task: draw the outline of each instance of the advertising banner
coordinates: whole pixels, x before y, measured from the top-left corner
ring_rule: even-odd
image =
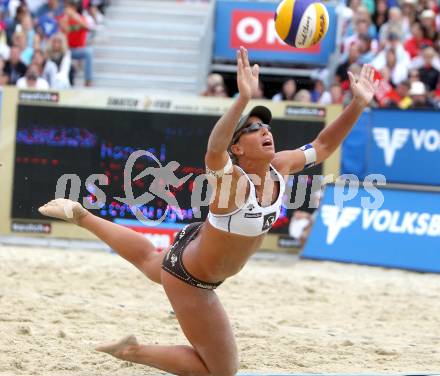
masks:
[[[399,183],[419,184],[440,185],[440,170],[438,166],[440,154],[440,113],[435,111],[407,111],[377,110],[371,112],[371,119],[369,123],[369,146],[367,150],[367,167],[366,174],[377,173],[385,175],[388,182]]]
[[[341,167],[342,173],[356,174],[361,179],[369,174],[381,174],[385,176],[388,183],[431,185],[440,186],[440,169],[438,165],[440,153],[440,112],[433,111],[397,110],[374,109],[365,111],[350,134],[344,142]]]
[[[143,225],[140,221],[132,220],[126,220],[116,219],[115,223],[122,225],[142,234],[153,243],[156,248],[161,250],[166,249],[171,246],[175,236],[185,225],[181,225],[163,224],[156,226],[147,226]]]
[[[334,5],[326,4],[330,19],[328,32],[324,39],[317,45],[307,49],[296,49],[284,43],[276,34],[274,23],[274,19],[277,3],[272,3],[252,1],[246,1],[218,0],[216,11],[215,42],[214,57],[218,60],[236,60],[236,50],[241,46],[246,47],[250,52],[252,60],[259,61],[295,63],[317,65],[326,65],[331,54],[335,48],[337,20]]]
[[[316,220],[302,256],[306,258],[355,263],[407,269],[428,272],[440,273],[440,192],[422,192],[372,188],[368,190],[360,188],[354,198],[344,203],[342,209],[335,204],[335,197],[342,195],[339,187],[327,186]]]

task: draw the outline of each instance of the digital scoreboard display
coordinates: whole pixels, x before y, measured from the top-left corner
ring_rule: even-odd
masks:
[[[85,198],[91,202],[96,200],[94,188],[85,184],[91,174],[104,174],[107,178],[107,185],[96,184],[105,194],[106,199],[102,207],[92,212],[108,220],[136,219],[129,206],[114,198],[125,197],[124,186],[124,168],[130,154],[138,150],[148,151],[164,166],[173,160],[180,164],[174,173],[178,180],[192,174],[178,189],[170,184],[168,194],[173,195],[179,204],[180,212],[168,210],[163,224],[178,225],[206,219],[208,207],[204,207],[199,214],[194,211],[191,204],[191,196],[197,176],[204,173],[204,156],[209,135],[219,116],[200,114],[185,114],[166,112],[130,111],[103,109],[92,109],[22,104],[18,106],[12,215],[16,219],[42,219],[38,207],[54,198],[59,178],[64,175],[77,176],[80,182],[80,202]],[[273,119],[272,130],[277,151],[296,148],[313,140],[324,126],[324,120],[302,122],[295,120]],[[132,176],[128,177],[135,198],[149,191],[151,183],[165,183],[155,181],[152,175],[134,181],[130,180],[149,166],[156,166],[151,158],[143,157],[136,161]],[[144,216],[152,220],[160,218],[167,209],[167,201],[159,197],[155,197],[140,208]],[[273,227],[272,232],[286,233],[291,214],[289,209],[283,208],[281,217]],[[322,166],[316,166],[301,174],[316,175],[322,174]],[[70,183],[67,187],[66,198],[74,188]],[[297,179],[291,179],[290,184],[297,185]]]

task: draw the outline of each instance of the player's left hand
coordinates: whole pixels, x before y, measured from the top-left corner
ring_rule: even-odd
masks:
[[[361,102],[365,106],[369,104],[377,90],[380,82],[378,79],[375,79],[375,69],[371,65],[365,64],[362,67],[359,77],[357,78],[350,72],[348,72],[349,77],[350,81],[350,85],[353,95],[353,99]]]

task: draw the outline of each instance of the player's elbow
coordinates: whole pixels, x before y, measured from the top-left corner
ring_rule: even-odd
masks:
[[[224,166],[225,161],[226,157],[227,154],[225,150],[220,151],[216,151],[208,149],[206,153],[205,154],[205,165],[210,167],[212,169],[218,169]]]
[[[207,150],[205,155],[215,156],[219,156],[220,155],[226,151],[226,148],[222,145],[213,143],[209,143],[207,147]]]

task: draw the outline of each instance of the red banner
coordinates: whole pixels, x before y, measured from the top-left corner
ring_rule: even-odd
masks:
[[[166,249],[171,246],[175,236],[179,231],[179,229],[171,229],[141,226],[130,225],[124,224],[124,226],[129,228],[137,232],[142,233],[145,237],[151,241],[158,250]]]

